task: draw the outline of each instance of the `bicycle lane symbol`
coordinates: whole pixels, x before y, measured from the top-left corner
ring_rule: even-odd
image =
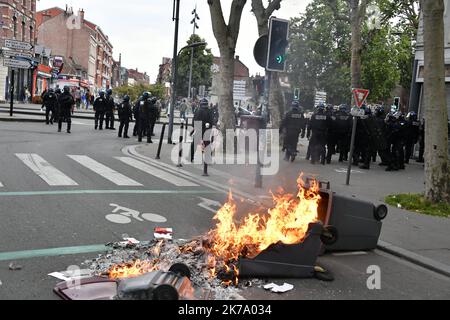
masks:
[[[168,220],[163,216],[157,214],[151,213],[140,213],[139,211],[128,208],[115,204],[110,204],[110,206],[114,208],[111,214],[106,215],[105,218],[109,221],[113,223],[120,224],[127,224],[131,223],[134,219],[140,222],[147,221],[157,223],[164,223]]]

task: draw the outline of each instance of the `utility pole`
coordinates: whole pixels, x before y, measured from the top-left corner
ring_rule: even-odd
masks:
[[[174,114],[176,102],[176,87],[175,89],[176,84],[178,56],[178,38],[179,20],[180,0],[174,0],[173,5],[173,16],[172,20],[175,21],[174,49],[173,53],[172,70],[172,96],[170,108],[169,130],[168,133],[168,143],[172,145],[172,139],[174,120]]]
[[[190,66],[189,79],[188,92],[188,96],[189,100],[192,96],[192,88],[191,90],[192,84],[193,62],[194,48],[191,48]],[[196,29],[200,28],[199,27],[197,23],[197,20],[200,20],[200,18],[197,13],[197,5],[196,5],[194,10],[193,10],[192,14],[194,17],[192,21],[191,20],[191,24],[193,24],[193,35],[197,34],[196,33]]]

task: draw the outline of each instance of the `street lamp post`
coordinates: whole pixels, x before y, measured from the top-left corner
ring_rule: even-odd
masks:
[[[178,58],[182,51],[186,49],[192,48],[193,49],[200,46],[205,46],[208,44],[205,42],[197,42],[184,47],[177,53],[174,60],[173,75],[173,81],[172,96],[170,110],[169,126],[168,139],[168,143],[172,145],[172,139],[174,120],[174,113],[176,101],[177,92],[176,92],[178,73]]]
[[[191,97],[192,88],[191,90],[192,83],[192,78],[193,66],[193,62],[194,48],[191,48],[190,66],[189,79],[188,92],[188,96],[189,100]],[[192,19],[191,24],[193,24],[193,35],[197,34],[196,33],[196,29],[200,28],[199,27],[197,23],[197,20],[200,20],[200,18],[197,14],[197,8],[196,6],[192,13],[194,16],[193,21]]]

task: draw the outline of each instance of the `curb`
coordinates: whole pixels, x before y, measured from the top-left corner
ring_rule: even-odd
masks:
[[[415,253],[386,242],[380,240],[378,244],[378,249],[385,252],[408,261],[425,268],[445,276],[450,277],[450,266],[426,257],[419,255]]]

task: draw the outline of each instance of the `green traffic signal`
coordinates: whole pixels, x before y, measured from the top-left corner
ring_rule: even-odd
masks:
[[[284,56],[280,55],[278,55],[276,59],[276,60],[278,64],[282,64],[284,61]]]

